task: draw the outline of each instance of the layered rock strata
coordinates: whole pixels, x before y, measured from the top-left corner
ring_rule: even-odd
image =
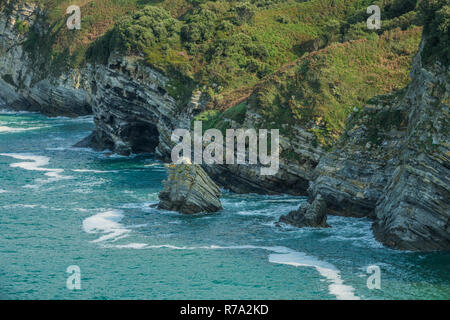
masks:
[[[199,165],[191,164],[180,164],[176,165],[166,165],[168,173],[168,179],[163,182],[164,186],[164,190],[159,194],[160,202],[157,208],[166,210],[177,211],[186,214],[191,214],[203,212],[209,213],[221,210],[222,206],[219,199],[221,195],[220,189],[209,177]]]
[[[5,8],[0,14],[0,106],[6,107],[10,109],[34,111],[43,113],[50,116],[68,116],[73,117],[92,113],[89,89],[89,80],[90,76],[87,72],[74,70],[63,72],[55,77],[47,77],[43,75],[45,67],[48,62],[43,57],[32,55],[26,49],[26,34],[21,31],[18,25],[25,26],[29,29],[41,34],[47,32],[43,23],[43,17],[44,13],[37,5],[32,3],[8,1],[4,4]]]
[[[322,157],[315,171],[317,177],[309,187],[310,201],[320,196],[325,199],[329,213],[357,217],[367,216],[374,219],[373,229],[376,239],[390,247],[407,250],[429,251],[436,250],[450,250],[450,183],[449,116],[450,68],[437,62],[426,67],[422,65],[421,51],[424,46],[424,41],[413,65],[411,84],[401,92],[380,99],[376,105],[369,105],[364,110],[354,113],[348,121],[346,132],[332,152]]]

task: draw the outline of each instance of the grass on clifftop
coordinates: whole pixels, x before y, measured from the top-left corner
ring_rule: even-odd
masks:
[[[417,51],[421,33],[420,27],[408,31],[395,30],[389,31],[381,36],[332,45],[318,52],[312,53],[297,61],[295,65],[275,75],[258,86],[251,100],[252,104],[263,116],[265,122],[291,125],[301,123],[316,135],[320,144],[325,145],[331,145],[341,135],[347,117],[355,108],[359,109],[373,96],[390,92],[403,88],[410,81],[409,72],[412,58]]]
[[[239,101],[239,94],[247,94],[246,88],[251,89],[254,85],[286,64],[295,60],[307,53],[324,47],[334,42],[370,37],[375,32],[367,32],[366,21],[367,17],[366,8],[373,2],[368,0],[312,0],[308,1],[288,0],[264,0],[234,1],[190,1],[191,6],[184,15],[176,19],[162,8],[148,7],[122,20],[102,39],[94,47],[92,57],[107,57],[113,50],[121,50],[127,53],[145,55],[147,63],[172,76],[179,74],[191,78],[201,85],[206,85],[215,106],[219,105],[224,101]],[[384,31],[398,27],[405,29],[417,22],[414,11],[416,0],[384,0],[375,2],[382,7],[386,15]]]
[[[181,79],[187,77],[206,87],[215,105],[228,107],[241,101],[260,80],[272,74],[286,64],[296,60],[303,55],[336,42],[369,37],[374,31],[368,31],[365,22],[368,16],[365,9],[372,4],[379,4],[383,12],[383,31],[397,27],[406,28],[417,23],[414,10],[417,0],[250,0],[246,1],[228,0],[207,1],[195,0],[42,0],[37,2],[48,9],[49,14],[45,21],[48,26],[48,34],[39,37],[31,29],[27,47],[36,55],[41,55],[52,71],[59,72],[84,65],[87,60],[104,62],[112,51],[120,51],[125,54],[144,55],[147,63],[174,77],[182,75]],[[67,16],[64,11],[70,5],[80,5],[82,17],[82,29],[78,31],[68,30],[65,26]]]
[[[402,88],[408,84],[411,61],[417,50],[421,35],[421,28],[403,31],[399,29],[388,31],[381,36],[375,35],[369,38],[334,44],[324,49],[308,54],[256,85],[256,89],[248,100],[249,106],[263,116],[260,123],[254,126],[268,128],[280,128],[282,134],[289,137],[291,133],[290,127],[299,124],[316,135],[317,143],[329,148],[343,132],[346,119],[354,108],[361,109],[373,96],[391,92]],[[197,120],[206,121],[206,126],[218,125],[224,130],[231,120],[243,119],[243,107],[245,103],[223,112],[209,110],[198,116]],[[241,110],[238,119],[232,119],[229,113],[235,114],[237,109]]]

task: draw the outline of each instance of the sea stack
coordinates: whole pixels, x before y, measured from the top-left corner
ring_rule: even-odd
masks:
[[[280,216],[279,222],[287,223],[296,227],[307,227],[326,228],[330,226],[327,223],[327,209],[325,200],[319,195],[312,203],[305,202],[301,204],[298,210],[292,211],[287,215]]]
[[[199,165],[195,164],[172,164],[166,166],[168,173],[168,179],[163,181],[164,189],[159,195],[160,202],[157,209],[176,211],[186,214],[193,214],[203,212],[211,213],[216,212],[223,208],[219,199],[221,195],[221,190],[211,179]]]

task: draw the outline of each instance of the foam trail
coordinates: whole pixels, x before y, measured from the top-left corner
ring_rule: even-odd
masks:
[[[2,107],[0,103],[0,114],[7,115],[24,114],[37,114],[37,112],[25,111],[19,111],[7,109],[1,108]]]
[[[38,127],[22,128],[14,128],[6,126],[0,126],[0,133],[12,133],[28,131],[33,130],[39,129],[42,127]]]
[[[81,173],[117,173],[120,171],[114,170],[104,170],[106,171],[99,170],[83,169],[74,169],[71,171]]]
[[[159,245],[149,245],[142,243],[133,243],[125,245],[117,245],[113,247],[117,248],[140,249],[159,249],[164,248],[176,250],[192,250],[205,249],[216,250],[220,249],[224,250],[237,249],[260,249],[272,252],[269,256],[269,262],[289,265],[297,267],[314,267],[319,273],[323,277],[330,281],[329,288],[329,292],[339,300],[359,300],[360,298],[354,294],[355,289],[351,286],[345,285],[340,275],[340,271],[335,266],[331,264],[317,259],[304,253],[298,252],[286,247],[280,246],[255,246],[251,245],[229,246],[217,246],[213,245],[207,246],[193,246],[189,247],[185,246],[176,246],[167,244]]]
[[[292,251],[282,254],[271,254],[269,257],[269,261],[273,263],[284,264],[299,267],[314,267],[320,274],[331,282],[329,285],[329,292],[334,295],[340,300],[360,300],[354,293],[354,288],[348,285],[345,285],[342,279],[341,279],[339,270],[334,266],[328,263],[316,259],[303,253]]]
[[[123,216],[122,212],[118,210],[112,210],[110,211],[102,212],[90,217],[86,218],[83,222],[83,230],[88,233],[94,234],[98,233],[105,234],[97,239],[91,242],[103,242],[108,240],[115,241],[120,239],[126,237],[131,230],[125,228],[120,222],[122,220]]]
[[[0,194],[8,192],[6,190],[2,189],[0,189]]]
[[[51,178],[46,180],[38,179],[36,181],[40,182],[40,185],[48,183],[53,182],[64,179],[71,179],[71,176],[62,176],[61,173],[64,172],[64,169],[60,169],[42,168],[49,164],[50,158],[43,156],[30,155],[9,153],[1,153],[0,156],[11,157],[18,160],[24,160],[27,162],[21,162],[9,164],[11,168],[21,168],[26,170],[46,172],[45,175]],[[40,186],[38,185],[27,185],[23,187],[30,188],[36,188]]]

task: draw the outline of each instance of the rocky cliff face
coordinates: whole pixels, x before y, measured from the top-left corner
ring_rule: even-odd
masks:
[[[423,68],[419,53],[412,72],[413,82],[402,92],[376,98],[361,111],[356,111],[348,118],[346,131],[332,151],[327,152],[314,142],[314,136],[299,125],[290,128],[291,135],[280,139],[281,158],[278,174],[271,176],[261,176],[259,166],[245,165],[204,166],[205,171],[219,184],[235,192],[310,194],[310,204],[319,196],[324,199],[328,213],[348,216],[373,218],[375,237],[390,247],[414,250],[450,249],[449,170],[449,68],[438,63]],[[17,26],[18,20],[38,32],[44,32],[41,19],[43,12],[36,6],[8,1],[0,16],[0,102],[14,109],[38,111],[48,115],[64,115],[73,116],[94,113],[96,129],[85,144],[101,149],[107,148],[121,154],[154,152],[161,158],[169,162],[172,147],[171,134],[175,128],[189,128],[194,115],[205,108],[208,97],[197,91],[193,94],[189,103],[174,98],[172,82],[168,77],[144,64],[141,57],[126,57],[113,54],[106,65],[87,65],[83,70],[64,72],[58,77],[44,76],[35,61],[24,48],[24,37]],[[250,101],[243,122],[232,124],[231,128],[257,128],[262,116]]]
[[[62,115],[67,116],[75,116],[91,114],[91,105],[88,82],[89,75],[75,70],[63,73],[57,78],[43,77],[44,70],[40,67],[46,64],[46,61],[38,61],[42,57],[31,57],[25,48],[26,38],[22,28],[32,29],[38,33],[46,32],[42,19],[45,13],[37,5],[7,0],[3,5],[5,9],[0,12],[0,105],[7,105],[10,109],[36,111],[52,116]]]
[[[277,194],[286,193],[296,195],[305,195],[309,185],[309,181],[313,179],[314,175],[314,170],[325,151],[321,146],[313,143],[314,139],[313,133],[309,132],[300,125],[291,127],[291,133],[290,137],[280,136],[280,146],[279,171],[274,175],[260,175],[261,165],[222,165],[204,166],[209,175],[222,186],[236,193],[244,193]],[[231,122],[230,127],[235,129],[246,128],[254,128],[265,127],[261,123],[261,115],[256,107],[250,101],[247,106],[247,110],[242,124]],[[287,154],[291,155],[288,157],[284,156]]]
[[[311,199],[321,196],[326,200],[329,213],[341,215],[360,217],[365,216],[375,219],[373,228],[376,239],[391,247],[409,250],[450,250],[450,216],[449,145],[449,88],[450,69],[437,62],[431,66],[424,68],[421,63],[421,51],[415,59],[412,74],[412,83],[402,92],[379,98],[375,105],[368,105],[364,110],[354,113],[348,120],[346,132],[332,152],[322,157],[315,171],[316,177],[309,189]]]
[[[189,128],[190,122],[189,110],[180,111],[176,100],[168,94],[167,89],[169,79],[160,73],[144,65],[140,59],[135,57],[111,57],[107,66],[100,65],[93,67],[92,90],[93,109],[96,126],[95,137],[102,145],[117,153],[127,155],[131,153],[148,152],[156,152],[163,158],[169,156],[172,144],[170,138],[173,130],[177,128]]]
[[[398,98],[393,95],[386,97],[386,101],[378,101],[376,105],[367,105],[363,110],[356,112],[349,117],[346,131],[336,147],[322,158],[315,170],[315,177],[308,190],[313,199],[319,194],[326,200],[329,213],[337,215],[374,218],[374,210],[377,202],[383,193],[384,188],[398,163],[398,152],[402,146],[406,128],[405,120],[407,113],[407,106],[395,104]]]
[[[450,131],[449,111],[450,101],[450,68],[437,62],[428,68],[423,68],[420,52],[415,61],[412,73],[413,81],[408,88],[402,103],[407,103],[409,107],[408,124],[404,145],[399,154],[399,161],[375,208],[376,220],[373,227],[375,237],[382,242],[389,246],[402,249],[427,251],[432,250],[450,250]]]
[[[172,131],[176,128],[189,128],[193,110],[203,107],[202,97],[198,96],[187,106],[180,106],[176,100],[167,93],[171,86],[167,77],[154,69],[144,66],[141,57],[111,56],[107,65],[88,65],[79,70],[75,69],[60,73],[56,77],[40,66],[45,65],[44,57],[31,54],[26,49],[26,36],[19,31],[18,23],[41,34],[46,33],[44,21],[45,12],[41,10],[39,6],[15,1],[7,1],[0,13],[0,105],[11,109],[41,112],[50,116],[79,116],[93,113],[97,128],[93,134],[80,145],[90,145],[97,149],[109,149],[120,154],[125,154],[144,152],[156,152],[162,159],[170,159],[170,151],[173,144],[170,140]]]

